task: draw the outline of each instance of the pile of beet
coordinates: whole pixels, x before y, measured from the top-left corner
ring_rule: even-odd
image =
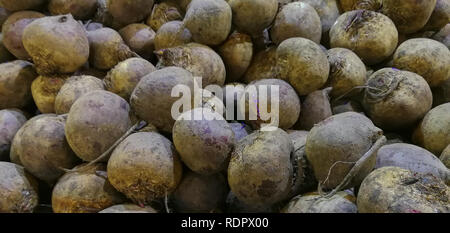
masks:
[[[450,0],[183,0],[0,0],[0,213],[54,212],[59,213],[251,213],[435,213],[450,212]],[[185,88],[182,96],[175,93],[181,85]],[[191,105],[179,105],[182,98]],[[174,118],[174,109],[181,114]],[[268,119],[263,113],[272,113]]]

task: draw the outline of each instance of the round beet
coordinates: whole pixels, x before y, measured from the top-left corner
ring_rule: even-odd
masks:
[[[52,207],[54,213],[96,213],[104,209],[124,202],[124,198],[110,183],[106,174],[106,169],[104,164],[96,164],[95,165],[76,172],[69,172],[59,179],[52,192]],[[76,168],[84,167],[81,165]]]
[[[340,16],[330,30],[330,43],[332,48],[340,47],[349,49],[356,53],[366,65],[372,65],[381,62],[394,53],[398,43],[398,32],[392,20],[380,13],[364,10],[357,10],[353,11],[347,12]]]
[[[374,126],[370,119],[361,114],[352,112],[347,112],[330,117],[316,125],[312,128],[308,136],[306,144],[306,153],[308,161],[310,162],[316,178],[324,189],[332,189],[341,186],[342,189],[349,188],[359,185],[375,166],[376,158],[376,152],[386,140],[381,129]],[[347,179],[349,173],[356,168],[356,172]],[[358,163],[362,157],[364,161]]]
[[[328,81],[329,84],[332,88],[330,95],[334,98],[336,98],[346,94],[347,97],[357,93],[347,93],[357,86],[363,86],[366,81],[366,76],[367,72],[364,64],[361,60],[355,53],[348,49],[342,48],[335,48],[333,49],[329,49],[327,53],[330,66],[330,73]]]
[[[30,175],[26,172],[24,168],[15,164],[11,163],[4,162],[0,162],[0,175],[3,179],[0,179],[0,213],[32,213],[38,205],[37,181]]]
[[[109,159],[107,168],[109,182],[119,191],[123,193],[130,199],[141,206],[159,198],[163,198],[172,193],[178,185],[181,179],[182,173],[182,165],[172,143],[160,134],[153,132],[139,132],[131,135],[118,145]]]
[[[206,45],[218,45],[225,41],[231,29],[232,19],[232,11],[230,6],[225,0],[192,0],[188,7],[184,20],[184,24],[191,33],[194,41]]]
[[[50,184],[54,184],[60,176],[64,174],[61,168],[72,169],[79,160],[72,151],[67,142],[65,136],[65,118],[52,114],[43,114],[35,117],[26,122],[19,130],[14,138],[12,145],[12,149],[20,159],[21,164],[32,174],[36,177]]]
[[[447,80],[450,79],[450,50],[443,44],[434,40],[423,38],[419,38],[417,39],[411,39],[404,42],[398,47],[394,55],[393,66],[399,69],[410,71],[422,76],[428,83],[432,87],[437,87],[442,84]]]
[[[310,5],[306,3],[302,2],[294,2],[283,6],[278,14],[272,27],[270,32],[272,40],[277,44],[281,43],[285,40],[289,38],[298,37],[302,37],[313,41],[318,44],[320,43],[321,39],[322,32],[322,28],[320,18],[315,9]]]
[[[114,68],[110,70],[104,80],[105,86],[108,91],[115,93],[120,96],[126,100],[129,100],[132,93],[136,86],[143,77],[155,71],[156,69],[151,63],[144,59],[140,58],[131,58],[117,64]]]
[[[173,127],[173,142],[183,161],[191,170],[199,174],[208,175],[220,172],[225,169],[235,142],[234,133],[229,125],[221,115],[206,108],[196,108],[184,113],[178,118]]]
[[[87,62],[89,55],[89,42],[85,31],[81,24],[74,20],[71,15],[61,15],[59,16],[45,17],[37,19],[27,26],[23,32],[22,38],[25,49],[32,58],[36,66],[38,73],[43,75],[47,74],[64,73],[71,73],[77,70]]]
[[[367,83],[368,88],[366,88],[364,96],[363,105],[366,111],[376,125],[386,130],[390,130],[403,129],[412,126],[422,119],[432,106],[432,93],[430,88],[424,79],[420,76],[414,73],[406,71],[402,71],[391,68],[384,68],[374,73],[369,79]]]
[[[293,152],[293,144],[287,133],[280,129],[273,131],[257,131],[239,141],[232,155],[228,170],[228,180],[230,188],[237,198],[248,205],[261,206],[261,205],[268,206],[276,203],[285,199],[291,190],[293,173],[293,169],[291,159],[291,155]]]
[[[275,79],[264,79],[262,80],[258,80],[251,83],[247,86],[244,94],[241,98],[239,103],[242,113],[246,112],[246,122],[259,129],[263,124],[267,124],[284,129],[289,129],[298,121],[301,110],[301,104],[298,96],[293,87],[283,80]],[[253,90],[257,90],[257,97],[254,101],[251,97],[250,99],[246,96],[253,94]],[[262,116],[262,111],[268,113],[270,112],[271,119],[264,119],[265,116]],[[277,89],[278,89],[278,96],[274,96],[279,99],[272,98],[272,93]],[[274,103],[278,104],[278,109],[272,109]],[[266,98],[262,98],[263,91],[260,90],[265,90]],[[262,104],[267,104],[267,108],[263,109]],[[245,111],[241,108],[245,106]],[[240,105],[245,102],[245,105]],[[275,125],[270,124],[275,122]]]
[[[119,96],[110,92],[98,90],[86,94],[79,98],[72,106],[68,115],[65,129],[67,140],[76,155],[85,161],[91,161],[96,159],[110,147],[131,127],[131,123],[129,115],[130,108],[127,102]]]
[[[358,213],[446,213],[450,212],[450,188],[441,180],[432,175],[417,173],[397,167],[383,167],[372,172],[362,183],[357,196]]]
[[[330,66],[326,55],[318,45],[312,41],[307,39],[298,37],[299,38],[291,38],[284,41],[280,44],[276,51],[277,61],[277,66],[279,70],[279,76],[280,78],[288,81],[296,90],[299,95],[306,95],[321,88],[327,81],[329,74]]]
[[[172,116],[172,108],[174,104],[179,98],[172,96],[172,91],[175,86],[182,85],[188,86],[193,96],[195,82],[191,73],[179,67],[168,67],[163,69],[155,71],[144,77],[143,77],[134,90],[131,96],[130,103],[133,110],[138,117],[154,125],[159,129],[165,132],[171,133],[175,120]],[[186,111],[190,109],[183,109]]]
[[[415,131],[413,137],[413,142],[428,150],[437,156],[439,156],[441,153],[450,142],[450,103],[446,103],[438,106],[434,108],[427,113],[424,118]]]

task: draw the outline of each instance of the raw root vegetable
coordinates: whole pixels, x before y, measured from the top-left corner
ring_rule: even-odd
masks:
[[[36,177],[50,184],[54,184],[60,176],[64,174],[62,168],[69,169],[74,167],[77,163],[78,159],[72,151],[67,142],[65,136],[65,118],[52,114],[43,114],[35,117],[26,122],[18,131],[14,138],[11,149],[20,159],[21,164],[32,174]]]
[[[344,191],[340,191],[333,196],[329,198],[323,197],[316,193],[306,193],[308,194],[298,196],[292,199],[282,211],[282,213],[357,213],[356,198],[351,192]]]
[[[18,11],[31,9],[35,9],[44,4],[47,0],[0,0],[0,5],[4,8],[10,11]]]
[[[81,24],[74,20],[71,15],[62,15],[58,16],[44,17],[35,20],[24,29],[22,39],[24,47],[35,63],[38,73],[42,75],[61,73],[70,73],[74,72],[83,66],[87,62],[89,55],[89,42],[85,31]]]
[[[305,193],[312,190],[317,187],[317,182],[314,176],[311,166],[306,157],[305,148],[307,137],[309,133],[308,131],[290,130],[286,132],[288,132],[289,136],[293,143],[294,148],[293,161],[293,184],[288,198],[291,198],[300,194]]]
[[[348,49],[342,48],[334,48],[327,51],[328,60],[330,64],[330,73],[328,83],[332,88],[330,95],[334,98],[339,97],[343,95],[349,97],[356,94],[358,92],[350,92],[356,87],[365,85],[367,71],[365,65],[361,60],[355,53]]]
[[[31,90],[34,102],[41,113],[55,113],[55,100],[61,88],[66,81],[68,77],[64,75],[60,75],[58,76],[40,76],[34,80],[31,86]]]
[[[27,120],[27,119],[23,112],[17,109],[4,109],[0,111],[0,161],[8,161],[9,159],[10,149],[12,141],[16,133]]]
[[[223,209],[229,190],[226,178],[220,173],[208,176],[199,175],[191,171],[189,171],[184,174],[181,182],[171,197],[171,202],[174,207],[176,212],[183,213],[209,213]]]
[[[135,57],[135,55],[126,44],[118,32],[110,28],[102,28],[92,31],[88,31],[88,36],[90,49],[90,53],[89,60],[91,65],[98,69],[103,70],[108,70],[112,68],[120,62],[132,57]]]
[[[68,115],[66,125],[65,131],[68,143],[78,157],[86,161],[92,161],[96,159],[109,148],[131,127],[131,123],[129,115],[130,108],[127,102],[119,96],[110,92],[99,90],[87,93],[78,99],[72,106]]]
[[[264,79],[252,82],[247,87],[244,94],[238,104],[242,113],[245,113],[247,123],[258,129],[264,124],[270,125],[284,129],[290,129],[297,121],[301,112],[301,104],[298,96],[293,87],[283,80],[275,79]],[[279,100],[272,99],[273,92],[275,92],[275,88],[278,88],[278,95],[275,95]],[[267,116],[262,116],[261,111],[268,113],[270,112],[270,119],[263,119]],[[256,90],[258,94],[256,98],[248,97]],[[278,110],[272,106],[273,102],[278,104]],[[263,109],[263,104],[267,104],[266,109]],[[277,125],[272,125],[273,122]],[[262,90],[265,90],[264,94]],[[264,98],[261,96],[267,96]],[[245,106],[245,109],[241,108]],[[240,104],[245,103],[245,105]]]
[[[178,85],[184,85],[190,88],[192,96],[194,92],[195,80],[191,73],[179,67],[168,67],[155,71],[144,77],[141,80],[137,85],[132,94],[130,100],[131,107],[138,117],[156,126],[156,127],[164,132],[171,133],[175,120],[172,116],[172,107],[179,97],[173,97],[172,92],[173,88]],[[186,111],[190,109],[185,109],[182,111]]]
[[[0,162],[0,175],[3,179],[0,179],[0,213],[32,213],[38,205],[38,193],[37,181],[30,175],[26,172],[24,168],[15,164],[6,162]]]
[[[434,40],[423,38],[419,38],[417,39],[411,39],[404,42],[398,47],[393,58],[394,59],[393,64],[396,68],[413,72],[423,77],[431,87],[436,87],[442,84],[447,80],[450,79],[450,50],[443,44]]]
[[[154,41],[156,33],[148,26],[144,24],[131,24],[118,31],[122,37],[124,41],[129,47],[130,49],[138,54],[144,58],[148,60],[154,59],[154,50],[155,48]]]
[[[450,1],[446,0],[436,0],[436,5],[427,23],[423,29],[424,30],[429,30],[438,31],[450,22]]]
[[[292,187],[293,167],[291,159],[293,151],[293,144],[287,133],[280,129],[273,131],[257,131],[239,141],[234,150],[229,164],[228,173],[228,182],[232,191],[240,201],[252,206],[270,206],[285,199],[289,193]]]
[[[232,11],[230,6],[225,0],[192,0],[187,10],[184,20],[184,24],[191,33],[194,41],[206,45],[218,45],[225,41],[231,29],[232,19]]]
[[[277,77],[277,59],[276,55],[277,47],[272,46],[255,54],[252,59],[251,63],[246,72],[243,78],[244,83],[249,83],[253,81],[264,79],[271,79]]]
[[[124,202],[124,198],[110,183],[106,174],[106,169],[104,164],[96,164],[94,165],[76,172],[69,172],[59,179],[52,192],[52,206],[54,213],[96,213],[104,209]],[[83,167],[85,165],[79,165],[77,168]]]
[[[349,49],[356,53],[362,60],[365,64],[370,65],[376,64],[386,59],[395,52],[398,42],[398,32],[393,22],[386,16],[380,13],[364,10],[356,10],[354,11],[347,12],[340,16],[330,30],[330,44],[332,48],[340,47]]]
[[[257,35],[263,31],[268,28],[275,18],[278,11],[278,4],[277,0],[228,0],[227,2],[231,7],[233,15],[232,17],[233,23],[237,27],[239,31],[252,35]]]
[[[291,38],[284,41],[280,44],[276,51],[277,65],[279,72],[278,77],[289,82],[296,90],[299,95],[306,95],[321,88],[327,81],[330,67],[330,66],[326,55],[318,45],[312,41],[307,39],[298,37],[299,38]]]
[[[164,1],[166,2],[162,2],[159,4],[155,4],[152,13],[148,18],[146,22],[147,25],[151,26],[152,29],[156,31],[160,29],[161,26],[168,22],[177,20],[181,20],[184,18],[183,17],[178,8],[177,4],[172,1]]]
[[[105,86],[107,90],[116,94],[120,96],[126,100],[129,100],[132,93],[136,86],[143,77],[155,71],[156,69],[151,63],[144,59],[140,58],[131,58],[117,64],[114,68],[109,71],[107,75],[104,79]]]
[[[58,114],[64,114],[69,113],[71,107],[76,100],[85,94],[97,90],[104,90],[105,88],[102,80],[92,76],[82,75],[84,76],[73,76],[67,79],[63,86],[60,89],[55,99],[55,112]]]
[[[316,124],[324,120],[333,115],[331,107],[330,102],[329,94],[332,88],[325,88],[327,89],[320,90],[313,92],[306,96],[306,97],[302,104],[299,118],[295,127],[296,129],[309,130]]]
[[[204,175],[210,175],[221,171],[225,169],[234,146],[235,140],[234,133],[226,120],[218,113],[205,108],[195,108],[179,116],[173,127],[173,141],[176,148],[180,155],[183,162],[194,172]]]
[[[237,32],[233,32],[230,36],[219,48],[219,54],[222,58],[224,62],[226,68],[227,76],[227,82],[232,82],[239,81],[247,70],[252,60],[253,52],[253,44],[250,36]]]
[[[396,143],[381,147],[377,154],[377,162],[375,168],[377,169],[383,167],[393,166],[398,167],[409,170],[413,172],[428,174],[431,174],[441,179],[448,184],[450,183],[450,172],[446,166],[432,153],[420,147],[414,145],[402,143]]]
[[[375,165],[377,150],[385,143],[386,139],[383,135],[382,130],[374,126],[370,119],[360,114],[352,112],[347,112],[330,117],[316,125],[311,129],[306,142],[306,152],[307,158],[313,169],[316,178],[319,182],[319,185],[325,189],[332,189],[339,191],[344,189],[358,186],[362,181],[372,170]]]
[[[450,188],[441,180],[432,175],[428,174],[415,173],[411,171],[396,167],[383,167],[372,172],[362,183],[357,196],[358,213],[446,213],[450,212]]]
[[[80,20],[87,20],[93,17],[97,10],[97,0],[50,0],[48,7],[49,11],[53,15],[71,14],[75,19]]]
[[[384,68],[374,73],[367,82],[367,86],[364,95],[363,105],[367,113],[375,124],[382,129],[389,130],[403,129],[412,126],[420,121],[431,108],[433,99],[431,90],[426,81],[420,76],[414,73],[406,71],[402,71],[391,68]]]
[[[427,113],[422,121],[416,129],[413,135],[413,142],[428,150],[437,156],[439,156],[441,153],[450,142],[450,103],[446,103],[438,106],[434,108]]]
[[[446,147],[442,153],[440,157],[440,159],[445,166],[449,169],[450,169],[450,143],[449,146]]]
[[[160,198],[164,198],[172,193],[178,185],[181,179],[183,169],[178,154],[170,141],[160,134],[153,132],[140,132],[131,135],[118,145],[109,159],[107,168],[108,178],[112,185],[119,191],[124,194],[135,203],[142,206]]]
[[[141,214],[150,213],[157,213],[157,211],[151,207],[149,206],[142,207],[132,204],[122,204],[118,205],[115,205],[107,208],[97,213],[123,213],[121,214],[130,213],[137,213]]]
[[[39,18],[46,17],[41,13],[33,11],[20,11],[10,15],[4,23],[2,28],[3,42],[4,46],[8,49],[9,52],[19,59],[26,60],[32,59],[25,49],[22,42],[22,37],[24,29],[33,21]]]
[[[318,44],[320,43],[322,34],[322,28],[320,18],[315,9],[310,5],[306,3],[302,2],[295,2],[282,6],[280,11],[277,15],[273,25],[270,31],[271,37],[274,43],[279,44],[288,38],[301,37],[311,40]]]
[[[0,72],[0,109],[11,108],[20,108],[24,107],[32,100],[31,87],[33,81],[37,76],[35,69],[32,63],[20,60],[14,61],[0,64],[0,70],[3,72]]]
[[[154,41],[155,49],[157,51],[162,49],[180,46],[192,42],[192,36],[189,30],[185,28],[182,21],[173,21],[166,23],[160,27],[156,33]]]
[[[157,52],[159,59],[158,67],[176,66],[183,68],[192,73],[194,76],[202,78],[202,86],[205,87],[209,85],[214,84],[221,86],[225,83],[226,75],[226,70],[225,65],[222,59],[215,51],[208,47],[200,44],[191,43],[186,45],[164,49]]]

